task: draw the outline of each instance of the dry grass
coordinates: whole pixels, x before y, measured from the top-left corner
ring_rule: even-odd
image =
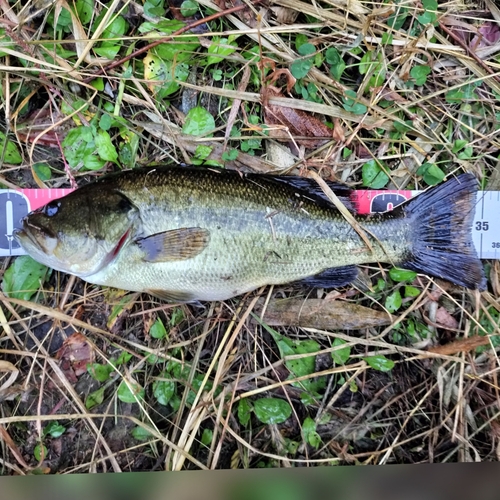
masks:
[[[413,284],[420,292],[380,326],[367,326],[360,313],[358,328],[275,327],[278,332],[295,341],[315,340],[318,344],[313,372],[291,376],[290,361],[307,358],[307,354],[281,354],[272,330],[261,321],[269,304],[281,297],[326,299],[328,293],[287,287],[268,288],[225,302],[191,306],[166,304],[138,294],[121,295],[55,272],[30,301],[0,296],[0,466],[3,474],[314,466],[324,464],[375,464],[498,460],[500,453],[500,422],[499,363],[494,335],[500,335],[500,264],[496,261],[487,263],[489,290],[479,294],[420,276]],[[62,161],[61,137],[78,123],[88,124],[96,113],[108,112],[124,118],[125,129],[138,135],[135,165],[191,161],[200,143],[213,147],[209,159],[220,159],[228,141],[228,122],[238,128],[229,145],[237,150],[249,137],[263,139],[254,156],[244,151],[225,166],[263,172],[304,173],[307,169],[324,177],[360,186],[362,165],[373,156],[387,163],[391,187],[424,187],[416,171],[426,161],[437,162],[446,173],[473,172],[487,189],[500,189],[499,152],[500,41],[486,45],[471,41],[479,26],[500,24],[500,12],[493,0],[440,2],[437,25],[411,33],[424,9],[418,1],[406,0],[396,5],[376,2],[331,0],[310,3],[293,0],[273,0],[254,5],[242,18],[237,13],[221,16],[199,35],[198,62],[202,65],[213,36],[238,35],[238,50],[221,63],[222,79],[214,80],[211,71],[194,70],[168,105],[153,96],[154,85],[142,78],[142,55],[133,53],[151,41],[130,27],[116,63],[129,47],[132,57],[118,65],[94,53],[109,19],[128,10],[130,22],[143,22],[141,3],[111,1],[107,15],[91,31],[74,15],[66,35],[76,56],[67,58],[52,53],[59,40],[47,26],[49,15],[68,5],[64,0],[49,2],[0,0],[0,27],[13,44],[1,44],[2,112],[10,137],[17,142],[24,159],[20,166],[3,161],[0,181],[8,186],[69,186],[71,176],[91,178],[92,172],[72,169]],[[277,160],[275,142],[263,133],[263,66],[243,52],[256,46],[268,70],[288,69],[296,58],[295,36],[306,35],[321,53],[334,46],[341,50],[350,68],[340,83],[332,77],[325,62],[310,70],[304,82],[316,84],[322,102],[305,101],[294,91],[286,93],[284,79],[274,83],[283,88],[283,96],[267,96],[267,104],[312,112],[334,123],[335,136],[317,148],[305,149],[299,140]],[[392,282],[383,266],[367,266],[362,273],[374,291],[352,287],[328,295],[328,299],[383,312],[387,296],[404,285]],[[253,403],[264,396],[288,401],[293,413],[284,423],[264,425],[252,414],[246,427],[237,415],[243,401]],[[181,133],[187,108],[177,109],[192,93],[216,118],[215,136],[198,138]],[[75,374],[74,353],[61,356],[61,348],[76,331],[84,335],[85,359],[115,367],[107,381],[100,383],[88,373]],[[368,92],[371,74],[357,72],[362,55],[369,50],[380,60],[387,75],[378,87]],[[175,404],[161,405],[154,391],[155,382],[175,381]],[[359,90],[357,101],[367,107],[362,115],[346,111],[343,99],[349,89]],[[433,70],[423,85],[406,86],[415,65],[429,65]],[[364,358],[382,354],[396,363],[388,372],[374,370]],[[402,6],[409,10],[404,28],[390,29],[386,19]],[[325,381],[319,393],[303,402],[300,381]],[[321,439],[316,448],[305,439],[302,425],[310,416]],[[472,88],[477,89],[473,101],[449,102],[449,92]],[[32,166],[43,158],[53,167],[51,180],[42,181]],[[123,402],[119,388],[126,384],[134,392],[137,385],[146,392],[134,402]],[[113,98],[91,86],[92,77],[102,73],[113,90]],[[151,325],[159,318],[170,330],[161,341],[150,336]],[[452,151],[456,140],[464,140],[474,151],[467,159]],[[348,346],[351,353],[345,365],[332,364],[332,353]],[[43,435],[48,424],[56,420],[66,428],[62,436]],[[289,9],[278,14],[298,15],[291,25],[278,21],[274,8]],[[101,401],[88,410],[88,397],[101,388]],[[47,447],[47,455],[35,459],[34,449],[41,442]],[[150,434],[144,442],[133,437],[131,431],[138,428]],[[406,122],[409,132],[395,136],[395,124]],[[204,9],[221,10],[212,1],[199,0]],[[42,121],[26,114],[26,105],[30,112],[46,111]],[[254,77],[239,85],[247,67]],[[112,313],[122,299],[125,304],[113,320]],[[410,335],[416,323],[426,335]],[[388,283],[385,288],[375,288],[380,278]],[[175,43],[185,41],[186,33],[174,37]],[[116,134],[112,140],[121,144],[126,140]],[[250,115],[260,116],[259,123],[251,122]],[[182,368],[175,372],[168,369],[175,363]],[[5,259],[2,272],[13,263]],[[66,107],[78,99],[74,111]],[[26,142],[26,125],[32,129]],[[347,146],[353,154],[341,155]],[[119,364],[120,355],[131,355]]]

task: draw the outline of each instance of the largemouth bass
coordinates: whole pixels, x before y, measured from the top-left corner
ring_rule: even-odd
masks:
[[[359,263],[384,262],[445,279],[472,289],[484,289],[486,282],[481,262],[477,257],[471,238],[477,182],[472,174],[463,174],[425,192],[388,213],[355,217],[364,229],[371,243],[370,249],[313,180],[307,178],[270,176],[199,167],[165,167],[125,171],[103,177],[27,215],[16,237],[28,254],[49,267],[78,276],[91,283],[151,294],[170,301],[223,300],[271,284],[278,285],[301,280],[310,286],[337,287],[351,283],[356,277]],[[331,185],[342,196],[348,196],[348,190]]]

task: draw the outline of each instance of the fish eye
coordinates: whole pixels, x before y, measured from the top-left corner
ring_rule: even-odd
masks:
[[[58,212],[61,205],[62,204],[58,201],[54,201],[49,203],[44,207],[44,214],[48,216],[48,217],[52,217],[56,215]]]

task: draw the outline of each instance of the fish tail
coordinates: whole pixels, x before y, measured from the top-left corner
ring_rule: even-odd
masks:
[[[415,271],[445,279],[459,285],[472,289],[484,290],[487,286],[482,264],[478,256],[472,240],[472,224],[474,219],[477,187],[477,181],[473,175],[468,173],[457,176],[438,186],[423,193],[404,205],[403,211],[413,227],[413,242],[409,254],[401,266]]]

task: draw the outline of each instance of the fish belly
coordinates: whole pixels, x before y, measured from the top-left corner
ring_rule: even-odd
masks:
[[[349,224],[343,221],[291,217],[285,213],[269,214],[269,209],[225,214],[211,217],[207,214],[187,217],[169,217],[169,225],[148,227],[150,233],[184,227],[199,226],[210,230],[210,241],[206,249],[193,258],[166,262],[146,262],[142,259],[138,248],[132,244],[125,248],[113,262],[98,273],[85,279],[92,283],[143,292],[158,290],[169,292],[173,295],[186,294],[193,300],[223,300],[255,289],[264,285],[288,283],[318,274],[326,269],[376,260],[387,260],[387,256],[378,249],[367,258],[369,251]]]

